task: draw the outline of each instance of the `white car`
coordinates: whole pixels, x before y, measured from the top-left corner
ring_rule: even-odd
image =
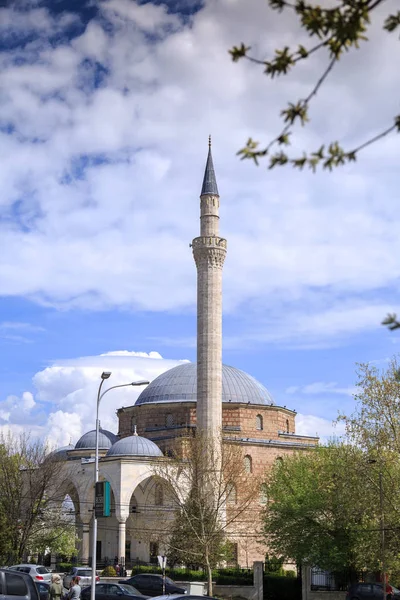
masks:
[[[46,582],[50,584],[51,582],[51,577],[52,573],[45,566],[33,564],[21,564],[19,565],[10,566],[8,570],[12,570],[25,573],[30,575],[34,581],[42,581]]]

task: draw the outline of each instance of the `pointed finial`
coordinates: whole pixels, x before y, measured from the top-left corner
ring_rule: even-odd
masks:
[[[138,436],[136,423],[134,426],[134,430],[133,434],[134,436]]]
[[[206,194],[219,195],[216,180],[211,151],[211,135],[209,135],[208,145],[209,147],[206,165],[203,182],[202,188],[200,196]]]

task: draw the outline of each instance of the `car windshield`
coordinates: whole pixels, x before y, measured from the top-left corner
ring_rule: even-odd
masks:
[[[165,577],[165,581],[170,584],[174,585],[174,581],[168,577]]]
[[[92,573],[92,570],[86,569],[84,570],[78,569],[76,573],[77,576],[82,577],[91,577]]]
[[[121,589],[127,594],[130,595],[141,595],[141,594],[134,586],[130,585],[128,585],[120,584]]]
[[[37,567],[37,569],[36,569],[38,574],[46,574],[51,572],[45,567]]]

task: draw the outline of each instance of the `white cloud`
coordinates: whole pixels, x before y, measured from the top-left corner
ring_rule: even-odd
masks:
[[[7,431],[12,430],[17,433],[23,430],[31,430],[33,435],[47,438],[51,446],[59,447],[71,443],[75,443],[84,432],[95,428],[96,399],[102,371],[111,371],[112,375],[103,387],[104,390],[111,385],[118,385],[141,380],[152,380],[163,372],[187,360],[166,360],[157,352],[138,352],[122,350],[102,354],[98,356],[88,356],[75,359],[60,360],[40,371],[33,378],[33,383],[36,390],[35,396],[30,392],[24,392],[21,397],[11,396],[1,403],[0,416],[0,430]],[[125,387],[108,392],[101,402],[99,415],[102,427],[117,433],[117,423],[116,410],[122,406],[129,406],[134,404],[143,387]]]
[[[334,394],[345,395],[353,397],[353,395],[357,393],[357,387],[353,386],[343,387],[338,386],[338,382],[316,382],[302,386],[291,386],[286,389],[285,393],[292,395],[293,394],[307,394],[311,395]]]
[[[299,413],[296,417],[296,433],[307,436],[316,436],[320,437],[320,443],[325,443],[330,439],[335,438],[339,438],[344,435],[345,431],[344,424],[340,423],[336,424],[334,421],[312,415],[304,415]]]
[[[243,305],[254,320],[245,323],[241,342],[251,344],[268,341],[314,348],[373,328],[399,298],[400,215],[395,207],[396,140],[387,140],[367,151],[354,167],[321,176],[284,170],[270,171],[239,162],[234,153],[250,135],[265,140],[279,132],[279,110],[308,91],[324,63],[317,57],[284,80],[269,82],[255,65],[230,62],[228,48],[244,39],[261,57],[296,39],[296,28],[290,17],[273,13],[260,0],[209,0],[187,25],[163,7],[120,0],[109,0],[101,3],[102,16],[112,30],[106,32],[100,19],[92,21],[78,38],[54,48],[45,36],[66,27],[73,17],[52,18],[44,8],[19,13],[11,9],[0,9],[5,28],[38,33],[36,41],[2,55],[3,94],[1,98],[2,122],[11,129],[0,134],[0,201],[5,216],[0,227],[0,281],[3,295],[25,296],[49,307],[99,309],[118,307],[154,311],[193,310],[195,303],[195,270],[188,244],[198,231],[198,199],[208,132],[213,132],[215,162],[221,195],[221,230],[230,245],[224,275],[224,310],[240,314]],[[398,43],[394,37],[381,33],[383,41],[346,56],[313,103],[310,126],[299,134],[297,146],[318,147],[322,130],[325,138],[342,136],[351,145],[361,132],[375,132],[390,122],[396,109],[396,67],[390,58]],[[264,313],[272,316],[269,323],[262,323]],[[95,88],[93,79],[102,76],[103,80]],[[369,35],[376,42],[378,26]],[[382,98],[387,106],[378,111]],[[225,343],[239,345],[233,338]]]

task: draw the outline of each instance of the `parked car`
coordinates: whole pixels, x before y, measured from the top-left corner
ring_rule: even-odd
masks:
[[[50,584],[46,582],[40,581],[35,581],[35,584],[38,590],[40,598],[40,600],[49,600],[49,594]]]
[[[40,600],[39,593],[33,579],[30,575],[23,572],[11,571],[8,569],[0,569],[0,582],[1,600],[27,600]]]
[[[139,574],[129,578],[129,579],[119,581],[119,583],[124,584],[132,585],[140,592],[145,595],[153,597],[163,595],[163,584],[161,575],[153,574]],[[165,579],[165,594],[176,594],[181,595],[186,594],[186,590],[178,585],[167,576]]]
[[[383,600],[383,591],[381,583],[357,583],[349,586],[346,597],[346,600]],[[400,590],[388,584],[387,587],[387,591],[386,600],[400,600]]]
[[[25,573],[29,575],[36,581],[43,581],[51,583],[51,572],[46,567],[42,565],[30,564],[21,564],[17,565],[9,566],[9,570]]]
[[[97,583],[95,589],[95,596],[96,600],[117,600],[146,600],[147,597],[142,594],[132,586],[119,583]],[[81,596],[81,600],[90,600],[91,594],[91,585],[82,589]]]
[[[92,569],[85,567],[73,567],[70,572],[64,577],[63,582],[63,586],[68,590],[70,587],[71,579],[74,577],[79,577],[79,583],[82,588],[92,583]],[[96,576],[96,581],[99,581],[99,576]]]
[[[154,598],[154,600],[216,600],[218,599],[208,596],[203,596],[187,594],[183,595],[175,594],[171,594],[173,595],[161,595]]]

